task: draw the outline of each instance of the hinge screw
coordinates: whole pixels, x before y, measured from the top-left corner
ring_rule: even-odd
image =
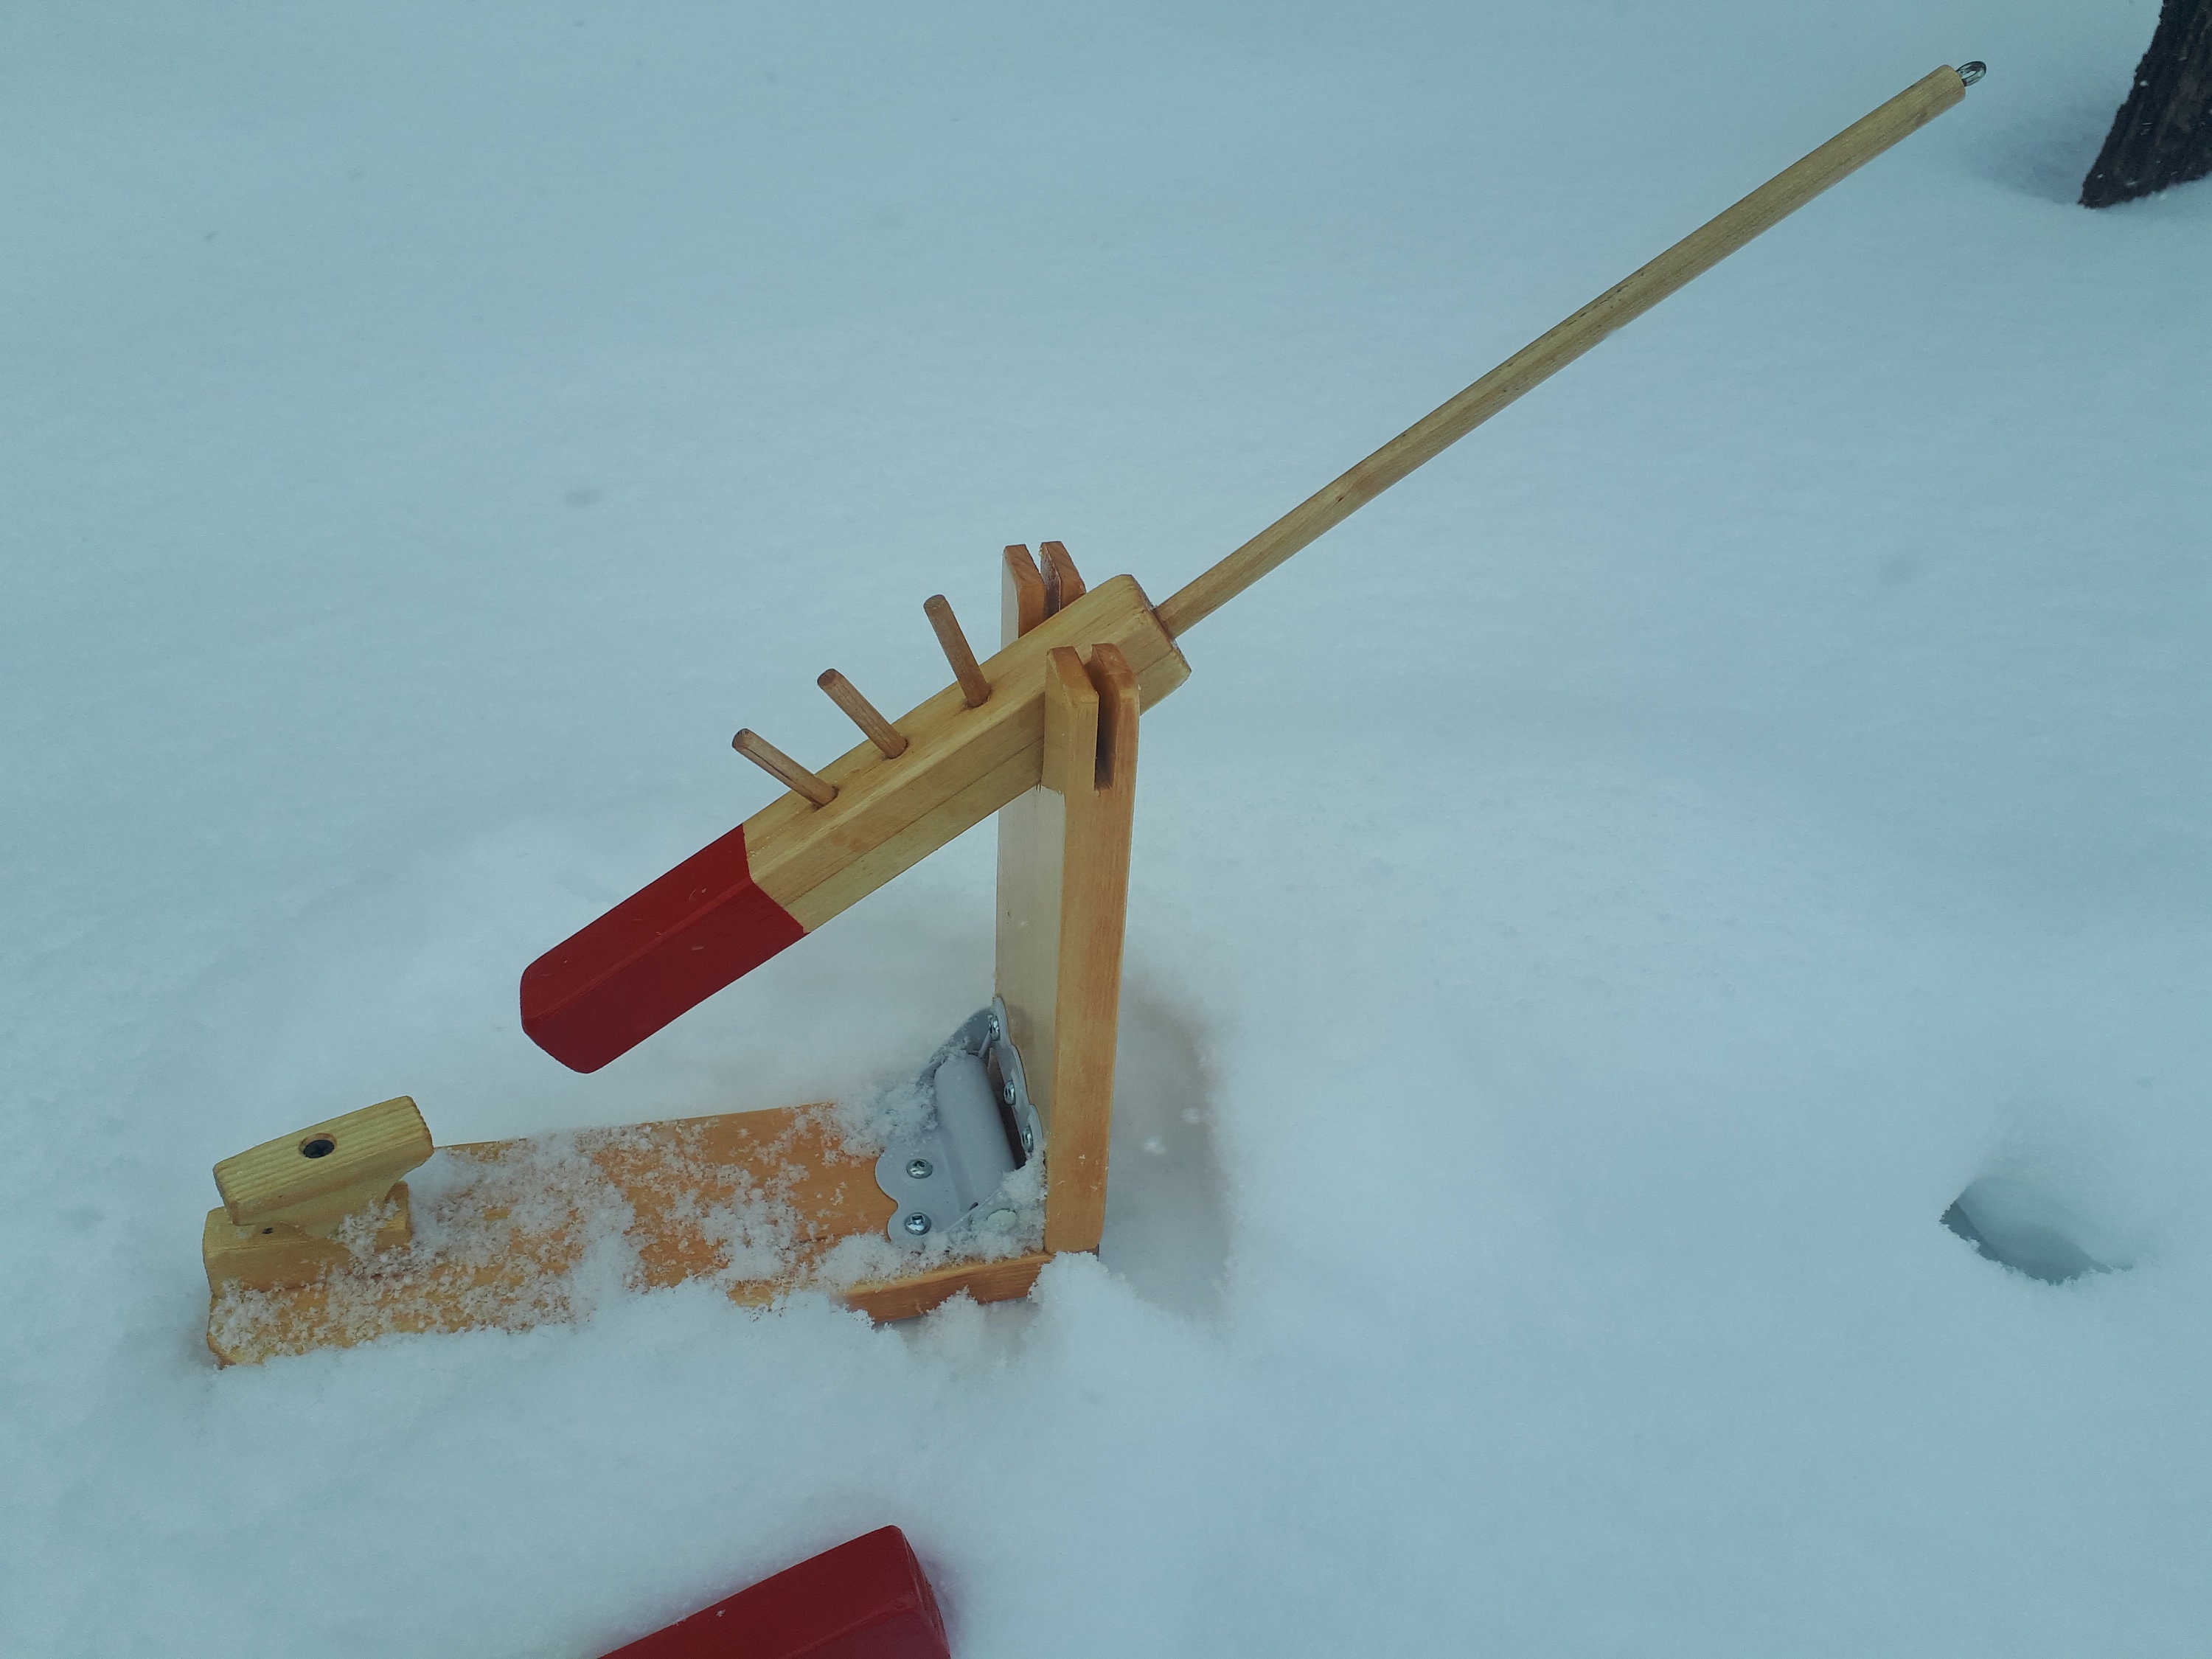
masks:
[[[906,1173],[911,1179],[927,1179],[933,1172],[933,1166],[927,1158],[915,1158],[909,1160],[906,1167]]]
[[[1014,1087],[1010,1082],[1002,1086],[1001,1097],[1003,1103],[1012,1107],[1015,1103],[1016,1097]]]
[[[931,1229],[931,1221],[927,1215],[921,1212],[909,1213],[903,1223],[906,1231],[917,1237],[927,1234]]]

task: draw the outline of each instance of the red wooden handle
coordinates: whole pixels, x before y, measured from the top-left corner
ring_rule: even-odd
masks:
[[[741,824],[540,957],[524,971],[520,983],[521,1024],[526,1035],[555,1059],[578,1072],[594,1072],[799,939],[806,930],[751,879]]]
[[[929,1583],[902,1531],[888,1526],[823,1553],[672,1626],[606,1655],[604,1659],[950,1659],[945,1631]]]

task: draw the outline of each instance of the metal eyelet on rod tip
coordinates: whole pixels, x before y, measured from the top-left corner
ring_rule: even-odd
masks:
[[[1972,87],[1987,74],[1987,64],[1980,60],[1971,60],[1959,66],[1956,71],[1963,85]]]

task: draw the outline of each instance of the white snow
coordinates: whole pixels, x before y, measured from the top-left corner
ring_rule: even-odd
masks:
[[[2212,183],[2095,215],[2069,203],[2152,28],[2153,2],[1475,4],[437,6],[27,5],[0,16],[4,362],[5,1169],[0,1277],[0,1650],[13,1655],[592,1656],[869,1527],[905,1527],[936,1582],[963,1655],[2179,1655],[2201,1653],[2212,1607],[2208,777]],[[919,605],[936,590],[987,631],[1001,543],[1061,538],[1093,578],[1129,569],[1156,599],[1666,244],[1942,61],[1991,64],[1965,104],[1575,365],[1188,636],[1193,680],[1146,720],[1111,1214],[1103,1257],[1055,1263],[1031,1301],[878,1329],[816,1297],[748,1313],[710,1285],[602,1298],[580,1326],[416,1339],[217,1372],[196,1246],[215,1160],[295,1125],[408,1092],[443,1143],[862,1095],[912,1071],[989,993],[991,844],[971,836],[601,1073],[568,1074],[516,1029],[515,978],[536,953],[764,803],[773,788],[726,747],[744,724],[805,761],[854,741],[811,678],[831,665],[895,711],[945,678]],[[2134,1265],[2054,1286],[1988,1261],[1938,1218],[1978,1179],[2113,1243]]]

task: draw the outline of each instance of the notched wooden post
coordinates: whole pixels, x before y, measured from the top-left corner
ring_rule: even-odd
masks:
[[[1104,1221],[1121,975],[1137,757],[1139,700],[1135,678],[1116,647],[1101,643],[1084,664],[1071,648],[1054,649],[1047,681],[1045,787],[1064,802],[1051,1048],[1045,1066],[1025,1062],[1030,1077],[1049,1070],[1045,1249],[1049,1252],[1097,1249]]]
[[[1000,811],[996,983],[1047,1138],[1046,1250],[1095,1250],[1103,1231],[1136,757],[1139,700],[1136,678],[1118,647],[1102,642],[1080,648],[1057,647],[1047,653],[1042,782]],[[1006,645],[1053,613],[1054,598],[1079,598],[1085,586],[1064,546],[1046,543],[1048,571],[1041,573],[1024,546],[1007,548],[1002,613]]]

